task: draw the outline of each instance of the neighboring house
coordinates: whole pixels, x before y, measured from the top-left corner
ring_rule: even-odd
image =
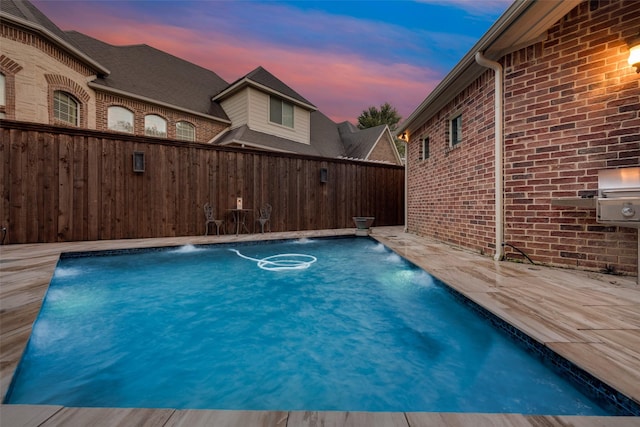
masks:
[[[597,223],[594,207],[562,206],[562,198],[592,197],[597,191],[599,170],[639,166],[640,162],[640,75],[628,64],[629,44],[640,32],[640,4],[637,0],[585,1],[544,1],[528,0],[515,2],[498,20],[399,128],[397,133],[407,141],[407,228],[409,232],[431,237],[501,259],[506,251],[509,258],[521,257],[510,245],[520,249],[536,262],[575,268],[633,273],[638,270],[637,229]]]
[[[397,164],[401,164],[401,159],[394,145],[394,139],[387,125],[361,130],[348,122],[337,124],[316,109],[314,105],[262,67],[258,67],[229,86],[213,98],[226,111],[232,122],[231,129],[215,139],[215,143],[220,145],[248,147],[256,149],[303,154],[323,157],[363,159]]]
[[[75,31],[62,31],[33,5],[27,1],[1,0],[0,13],[0,118],[22,121],[69,126],[176,140],[234,146],[334,158],[348,157],[364,160],[402,164],[388,129],[368,130],[361,135],[343,134],[340,126],[321,114],[313,104],[261,67],[230,84],[211,71],[146,45],[114,46]],[[352,147],[354,140],[363,146]]]
[[[200,142],[207,142],[229,126],[230,122],[221,107],[210,101],[211,96],[226,87],[227,83],[214,73],[145,45],[115,47],[76,32],[63,32],[34,6],[26,1],[2,0],[0,11],[0,72],[4,76],[5,118],[15,120],[77,127]]]

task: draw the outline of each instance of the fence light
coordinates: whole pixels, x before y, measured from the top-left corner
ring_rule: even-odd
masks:
[[[145,159],[144,152],[133,152],[133,172],[138,173],[143,173],[145,170]]]

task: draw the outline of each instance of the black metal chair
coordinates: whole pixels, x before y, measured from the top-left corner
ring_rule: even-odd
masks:
[[[219,236],[221,227],[225,233],[224,224],[224,220],[218,219],[215,218],[214,210],[212,206],[207,202],[204,206],[204,212],[206,220],[205,227],[205,235],[208,235],[209,228],[209,224],[214,223],[216,226],[216,232]]]
[[[258,211],[259,215],[256,219],[256,222],[260,224],[261,228],[261,233],[264,233],[265,225],[267,225],[268,231],[271,232],[270,225],[270,218],[272,211],[272,206],[268,203],[261,207]]]

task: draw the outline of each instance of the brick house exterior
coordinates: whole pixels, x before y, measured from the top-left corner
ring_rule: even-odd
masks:
[[[597,224],[594,209],[553,205],[552,201],[560,198],[592,195],[597,191],[598,169],[640,166],[640,76],[628,63],[628,40],[637,35],[640,28],[640,3],[634,0],[543,2],[531,1],[513,5],[400,128],[398,134],[408,136],[407,174],[407,230],[498,258],[525,259],[510,244],[521,250],[536,262],[557,266],[634,274],[637,270],[637,229]],[[496,239],[495,130],[495,71],[480,66],[473,60],[476,50],[503,66],[504,114],[503,175],[504,248]],[[452,122],[460,115],[462,135],[460,143],[452,144]],[[542,14],[548,23],[535,34],[531,28],[539,24]],[[510,50],[511,42],[520,46]],[[466,61],[470,68],[459,66]]]
[[[92,91],[87,84],[87,79],[99,72],[80,58],[69,53],[40,34],[13,25],[5,21],[0,21],[0,36],[2,40],[2,46],[0,54],[0,72],[5,75],[6,96],[4,111],[6,119],[54,124],[51,114],[51,97],[54,90],[64,90],[72,94],[80,103],[80,114],[81,126],[92,128],[95,124],[95,98]],[[33,57],[39,58],[37,68],[33,63]],[[18,94],[27,94],[30,96],[18,96]]]

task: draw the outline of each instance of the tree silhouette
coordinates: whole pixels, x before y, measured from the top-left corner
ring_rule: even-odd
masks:
[[[378,108],[374,106],[370,106],[367,110],[363,110],[361,114],[358,118],[358,129],[364,129],[386,124],[388,126],[392,133],[394,133],[398,126],[399,121],[403,118],[398,113],[396,109],[386,102]],[[405,147],[404,142],[395,137],[395,144],[400,155],[404,158]]]

